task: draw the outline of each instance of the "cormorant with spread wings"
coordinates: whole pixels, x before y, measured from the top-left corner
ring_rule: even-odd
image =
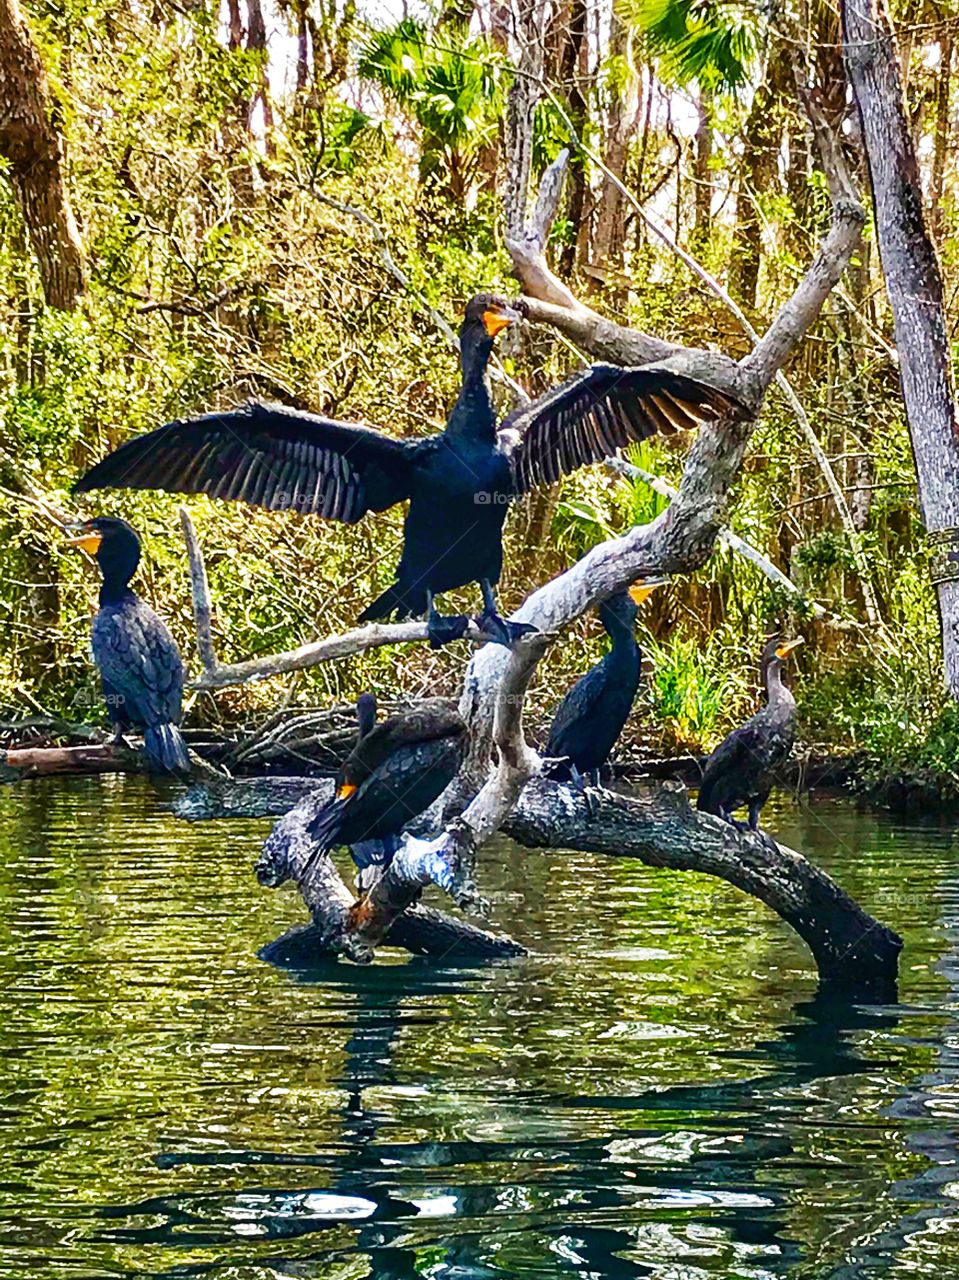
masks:
[[[408,500],[403,549],[395,581],[362,613],[360,621],[428,615],[430,641],[435,647],[466,634],[467,617],[440,617],[433,603],[437,595],[478,581],[485,606],[478,622],[490,635],[506,645],[528,628],[501,620],[493,592],[502,572],[502,529],[510,499],[616,452],[628,443],[685,428],[742,408],[733,398],[699,380],[658,364],[631,368],[593,364],[497,424],[486,374],[496,334],[525,315],[523,307],[491,294],[479,294],[468,303],[460,335],[462,387],[443,432],[421,440],[401,440],[371,429],[273,405],[258,404],[174,422],[128,441],[85,474],[75,486],[76,493],[102,488],[159,489],[248,502],[273,510],[296,510],[350,523]]]

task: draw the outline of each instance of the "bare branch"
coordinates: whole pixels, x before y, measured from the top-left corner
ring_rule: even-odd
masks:
[[[856,563],[868,623],[877,628],[882,625],[869,567],[844,494],[802,404],[782,371],[784,361],[816,320],[830,291],[845,269],[859,241],[865,216],[844,165],[833,173],[831,188],[836,195],[832,228],[805,276],[762,340],[743,311],[722,286],[636,198],[602,160],[580,141],[580,149],[601,169],[648,226],[730,312],[757,346],[739,365],[744,376],[739,395],[751,390],[757,409],[763,393],[774,379],[788,402],[827,484]],[[522,240],[507,241],[515,269],[525,289],[532,291],[540,304],[527,300],[529,318],[552,324],[593,354],[622,364],[643,363],[660,356],[652,353],[656,339],[611,324],[583,305],[553,275],[545,261],[541,233],[534,226]],[[710,373],[700,358],[693,364],[691,350],[673,348],[674,364],[697,377]],[[826,145],[822,159],[826,168],[840,164],[841,157],[836,145]],[[828,133],[820,114],[812,127],[825,139]],[[624,348],[637,358],[624,358]]]
[[[389,645],[421,642],[429,638],[426,621],[394,623],[371,623],[336,636],[308,643],[296,649],[232,664],[218,664],[203,673],[193,684],[197,689],[216,689],[285,674],[356,655],[370,649]],[[491,638],[471,619],[465,638],[475,643],[485,643]]]
[[[212,612],[207,575],[203,556],[188,509],[181,505],[179,509],[180,520],[188,555],[191,583],[191,589],[198,653],[204,673],[211,674],[218,669],[212,637]]]

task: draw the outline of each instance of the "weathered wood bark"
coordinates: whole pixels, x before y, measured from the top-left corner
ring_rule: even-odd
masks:
[[[46,303],[66,311],[74,308],[85,286],[85,267],[81,242],[65,182],[62,143],[55,122],[56,113],[42,61],[17,0],[0,0],[0,153],[9,164],[10,177],[37,262]]]
[[[527,782],[501,828],[525,847],[582,850],[615,857],[633,857],[653,867],[715,875],[766,904],[799,934],[812,953],[822,983],[885,996],[894,990],[901,938],[862,909],[829,876],[790,848],[771,844],[693,809],[681,783],[642,785],[629,797],[602,790],[591,816],[581,794],[564,785],[540,778]],[[373,956],[370,947],[359,945],[348,923],[356,905],[329,859],[320,859],[304,876],[304,868],[314,848],[305,829],[332,792],[331,783],[318,787],[308,779],[253,779],[212,788],[197,787],[177,806],[179,815],[193,819],[248,816],[277,811],[297,797],[297,806],[281,818],[264,848],[259,871],[266,884],[295,879],[321,933],[324,946],[365,962]],[[392,932],[400,921],[394,916],[384,940],[400,946]]]
[[[59,774],[74,774],[143,772],[143,765],[137,754],[119,745],[105,744],[57,747],[16,748],[0,753],[0,779],[15,780]]]
[[[332,794],[333,783],[313,781],[305,795],[276,824],[266,842],[256,867],[259,882],[274,888],[293,878],[314,921],[306,938],[297,935],[296,948],[309,947],[313,960],[342,953],[361,964],[373,959],[373,948],[357,927],[357,902],[329,856],[320,856],[307,867],[316,847],[307,829]],[[506,958],[524,954],[524,949],[508,938],[458,922],[442,913],[426,911],[415,904],[423,884],[414,889],[388,873],[384,880],[403,897],[389,917],[378,916],[376,940],[438,958],[456,953],[462,956]],[[177,809],[181,816],[198,816],[195,805],[191,813],[190,798],[202,800],[205,788],[196,788]],[[282,950],[266,957],[278,960],[292,943],[289,933],[270,946]],[[259,780],[267,782],[266,795],[275,799],[281,780]],[[207,789],[210,796],[229,794],[229,783]],[[369,925],[376,910],[375,903],[365,907]],[[246,787],[241,793],[248,797],[254,788]],[[300,784],[308,780],[286,780]]]
[[[940,270],[932,240],[925,223],[917,158],[904,103],[902,80],[891,23],[883,0],[844,0],[841,6],[846,62],[859,113],[872,188],[880,256],[892,312],[901,379],[917,471],[923,520],[939,551],[933,575],[938,588],[946,682],[953,696],[959,699],[959,433]]]

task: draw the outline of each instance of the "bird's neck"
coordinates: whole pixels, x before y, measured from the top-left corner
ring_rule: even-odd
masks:
[[[632,659],[640,652],[635,636],[632,623],[626,620],[610,614],[605,614],[602,619],[605,628],[612,641],[610,652],[612,660],[617,663],[625,660]]]
[[[455,435],[459,434],[494,442],[496,435],[496,420],[487,375],[487,368],[492,349],[492,340],[482,341],[464,341],[461,348],[462,385],[459,396],[447,424],[447,434]]]
[[[791,692],[784,682],[782,665],[779,661],[773,660],[767,666],[765,676],[767,702],[770,707],[791,707],[795,705],[795,700]]]
[[[129,586],[129,577],[122,579],[124,580],[104,578],[99,595],[99,601],[101,605],[116,604],[133,595],[132,591]]]
[[[137,569],[140,559],[140,547],[135,541],[119,546],[111,546],[107,555],[97,556],[102,578],[100,597],[100,604],[115,603],[120,601],[130,594],[129,584]]]

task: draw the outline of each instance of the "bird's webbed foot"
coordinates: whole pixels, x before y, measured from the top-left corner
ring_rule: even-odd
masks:
[[[752,830],[747,822],[735,818],[732,813],[724,808],[720,808],[720,812],[719,816],[736,830],[742,833],[747,833]]]
[[[534,633],[539,629],[530,624],[512,622],[502,618],[494,608],[485,610],[475,618],[478,627],[488,636],[491,641],[509,647],[524,636]]]
[[[477,624],[489,637],[491,641],[510,647],[524,636],[537,632],[538,628],[529,624],[507,621],[502,618],[497,609],[494,589],[490,580],[481,578],[480,584],[483,598],[483,611],[476,619]]]
[[[467,615],[440,615],[434,611],[429,613],[427,629],[430,648],[436,650],[456,640],[461,639],[466,635],[469,625],[469,619]]]
[[[590,772],[590,783],[575,766],[571,766],[570,770],[573,783],[582,795],[586,806],[587,815],[590,820],[594,819],[598,812],[599,802],[597,793],[600,789],[598,781],[598,771],[594,770]]]

